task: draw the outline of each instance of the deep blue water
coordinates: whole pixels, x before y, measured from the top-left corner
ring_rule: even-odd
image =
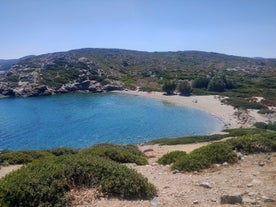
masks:
[[[0,149],[39,149],[44,148],[67,147],[81,148],[104,142],[112,143],[129,144],[141,143],[155,138],[166,137],[179,137],[187,135],[206,134],[223,129],[223,123],[209,114],[201,111],[188,108],[180,107],[157,100],[130,95],[110,93],[108,94],[70,94],[55,96],[31,98],[22,98],[0,99]]]

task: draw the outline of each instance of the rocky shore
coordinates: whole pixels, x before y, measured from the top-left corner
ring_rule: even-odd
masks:
[[[121,82],[117,81],[111,81],[107,84],[104,84],[100,82],[98,82],[94,80],[83,80],[85,81],[78,82],[76,81],[65,84],[60,87],[52,87],[41,84],[26,82],[20,82],[16,83],[8,82],[0,82],[0,94],[4,97],[29,97],[44,96],[58,94],[77,92],[83,92],[81,93],[87,92],[98,93],[111,91],[116,90],[122,90],[123,88]]]

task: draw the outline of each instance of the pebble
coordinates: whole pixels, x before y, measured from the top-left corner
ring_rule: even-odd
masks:
[[[180,173],[180,171],[176,170],[172,171],[173,175],[174,174]]]
[[[199,185],[205,188],[211,189],[212,187],[208,182],[204,182]]]
[[[264,201],[265,202],[275,202],[275,200],[271,198],[264,196],[262,196],[262,198]]]
[[[228,166],[228,164],[229,163],[225,162],[221,165],[226,166]]]
[[[198,200],[194,200],[193,203],[194,204],[199,204]]]
[[[256,201],[250,198],[243,198],[243,202],[245,203],[249,203],[253,205],[257,204],[256,203]]]
[[[254,192],[249,192],[248,195],[249,196],[251,197],[256,195],[258,193]]]
[[[247,184],[248,189],[249,188],[253,187],[253,184],[249,183],[250,184]]]
[[[258,162],[259,166],[263,167],[265,164],[264,162],[259,162],[259,164]]]

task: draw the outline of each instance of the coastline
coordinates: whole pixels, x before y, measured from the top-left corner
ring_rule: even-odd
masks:
[[[180,106],[187,107],[203,111],[208,113],[222,121],[225,129],[240,128],[248,128],[253,126],[255,122],[262,121],[260,122],[267,121],[266,117],[259,114],[255,112],[255,113],[244,111],[242,112],[230,105],[226,105],[220,101],[220,96],[216,95],[191,96],[170,95],[166,95],[161,92],[148,92],[138,91],[127,90],[123,91],[113,91],[119,93],[139,96],[144,97],[157,99],[171,103]]]

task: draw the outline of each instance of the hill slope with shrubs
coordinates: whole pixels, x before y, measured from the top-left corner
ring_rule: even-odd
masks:
[[[178,83],[183,94],[190,94],[191,91],[195,94],[220,94],[232,97],[227,102],[234,105],[242,104],[248,108],[261,108],[260,103],[258,106],[253,104],[252,96],[264,96],[263,104],[268,105],[275,105],[276,101],[276,94],[275,90],[276,86],[276,59],[260,59],[241,57],[209,52],[191,51],[167,52],[146,52],[116,49],[97,49],[87,48],[85,49],[73,50],[66,52],[53,53],[30,57],[19,61],[15,64],[6,72],[0,75],[0,94],[8,96],[34,96],[81,91],[99,92],[117,89],[134,89],[139,88],[145,91],[161,91],[163,86],[167,82],[174,82]],[[191,83],[193,90],[186,84],[184,92],[183,89],[183,83]]]

